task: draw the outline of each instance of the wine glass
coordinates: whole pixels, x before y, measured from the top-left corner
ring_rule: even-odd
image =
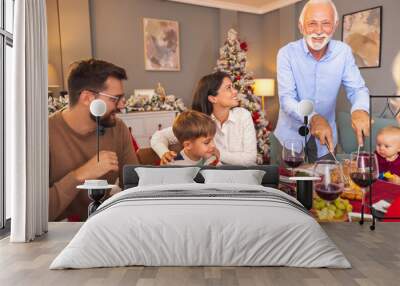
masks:
[[[360,187],[362,191],[362,210],[361,208],[362,218],[360,222],[361,224],[363,220],[363,216],[365,201],[366,188],[373,184],[379,177],[379,173],[378,162],[375,154],[364,151],[360,152],[355,152],[351,153],[350,170],[350,177],[354,183]]]
[[[284,161],[291,169],[292,176],[293,176],[294,170],[294,169],[302,164],[304,160],[304,153],[303,142],[300,140],[288,140],[284,142],[284,145],[282,151],[282,156]]]
[[[344,181],[343,172],[341,164],[337,161],[329,160],[320,160],[315,163],[314,168],[314,175],[320,177],[320,181],[314,181],[314,188],[319,197],[326,201],[329,206],[330,201],[331,202],[337,199],[344,189]]]

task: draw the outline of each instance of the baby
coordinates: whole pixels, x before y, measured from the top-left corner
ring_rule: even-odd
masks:
[[[377,135],[376,142],[376,153],[378,161],[379,167],[379,172],[384,175],[384,177],[390,181],[395,183],[400,184],[400,158],[399,154],[400,150],[400,128],[393,126],[388,126],[379,130]]]
[[[181,113],[174,121],[172,129],[175,136],[183,147],[183,150],[175,157],[174,161],[167,164],[172,165],[217,165],[219,162],[219,152],[214,143],[214,137],[216,133],[216,127],[215,123],[211,118],[211,117],[203,113],[192,110],[188,110]]]

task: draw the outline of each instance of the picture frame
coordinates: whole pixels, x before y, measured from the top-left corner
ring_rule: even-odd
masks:
[[[359,68],[377,68],[381,67],[382,39],[382,5],[342,15],[342,41],[346,43],[351,47],[356,63]]]
[[[144,46],[144,52],[145,70],[150,71],[180,71],[180,53],[179,24],[177,21],[148,18],[143,18]]]

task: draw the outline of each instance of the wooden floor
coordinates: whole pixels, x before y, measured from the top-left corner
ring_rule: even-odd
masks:
[[[65,285],[71,286],[80,285],[133,285],[142,286],[165,285],[169,286],[188,285],[253,285],[257,286],[266,285],[371,285],[400,285],[400,223],[380,223],[374,232],[370,231],[367,225],[361,226],[355,223],[336,223],[324,224],[323,227],[350,261],[353,267],[349,270],[323,269],[310,269],[279,267],[133,267],[78,270],[48,270],[49,264],[75,234],[80,227],[81,223],[50,223],[49,232],[46,236],[28,244],[10,244],[7,237],[0,241],[0,285],[4,286],[31,285],[50,285],[54,286]]]

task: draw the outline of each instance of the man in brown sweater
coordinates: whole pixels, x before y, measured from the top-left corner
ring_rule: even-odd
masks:
[[[125,70],[108,62],[93,59],[78,62],[73,65],[68,78],[69,107],[57,112],[49,118],[50,179],[49,198],[49,221],[65,220],[87,220],[87,208],[90,202],[87,191],[76,189],[76,186],[81,184],[88,179],[106,179],[110,184],[114,184],[119,177],[119,184],[122,184],[122,169],[125,164],[137,164],[137,158],[134,152],[129,130],[126,126],[115,114],[118,109],[125,107],[125,101],[122,81],[127,79]],[[90,112],[90,103],[97,98],[101,99],[106,103],[107,111],[100,121],[105,131],[100,138],[100,159],[97,163],[96,134],[96,124],[95,119]]]

